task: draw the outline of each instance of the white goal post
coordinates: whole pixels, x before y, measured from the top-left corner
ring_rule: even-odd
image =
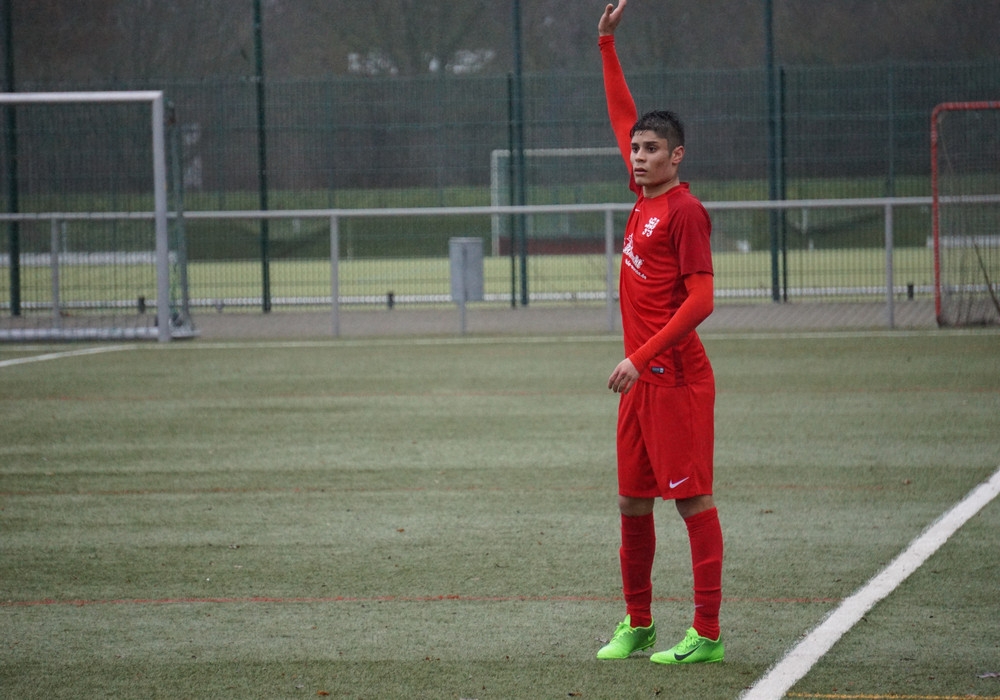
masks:
[[[526,166],[530,160],[585,158],[594,159],[609,159],[613,156],[617,163],[621,163],[621,155],[617,147],[577,147],[575,148],[529,148],[523,150]],[[511,152],[507,149],[494,149],[490,155],[490,188],[491,206],[496,207],[508,206],[515,203],[509,201],[510,184],[509,167],[504,167],[504,163],[510,164]],[[501,237],[503,232],[503,216],[494,214],[491,218],[491,254],[495,256],[499,254]]]
[[[138,91],[55,92],[45,93],[0,93],[0,106],[91,104],[142,103],[149,104],[152,166],[153,211],[151,215],[155,230],[156,328],[143,327],[127,329],[86,329],[79,335],[73,335],[73,329],[62,329],[56,319],[49,328],[22,328],[0,329],[0,339],[98,339],[105,337],[112,339],[152,337],[162,342],[172,340],[172,324],[170,298],[170,253],[169,248],[164,96],[162,90]],[[66,212],[0,212],[0,222],[50,221],[55,229],[56,223],[82,218],[150,218],[150,212],[101,213],[105,216],[70,211]],[[54,317],[59,315],[55,297],[52,301]],[[58,295],[58,282],[53,281],[53,296]],[[8,265],[20,265],[20,260],[9,260]],[[52,276],[57,279],[59,269],[53,269]]]

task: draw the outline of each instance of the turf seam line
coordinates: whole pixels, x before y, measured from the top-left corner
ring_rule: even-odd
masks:
[[[741,700],[779,700],[799,680],[876,604],[891,593],[911,574],[921,566],[961,527],[1000,493],[1000,466],[989,479],[979,484],[962,500],[941,516],[910,544],[907,548],[860,589],[847,598],[797,644],[774,666],[741,696]]]
[[[71,357],[90,355],[134,349],[134,345],[112,345],[114,346],[96,347],[63,352],[49,353],[0,361],[0,368],[23,364],[60,359]]]

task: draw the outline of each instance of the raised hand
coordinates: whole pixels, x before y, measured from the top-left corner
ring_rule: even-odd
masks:
[[[604,12],[599,21],[598,30],[599,35],[613,35],[622,18],[622,14],[628,0],[619,0],[617,8],[612,4],[607,5]]]

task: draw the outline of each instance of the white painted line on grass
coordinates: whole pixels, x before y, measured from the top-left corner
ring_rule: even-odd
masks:
[[[976,487],[960,502],[943,515],[911,543],[909,547],[864,586],[846,599],[749,689],[739,697],[743,700],[778,700],[815,665],[817,661],[877,603],[888,595],[924,563],[965,523],[1000,494],[1000,467],[990,478]]]
[[[116,345],[114,346],[96,347],[70,351],[29,356],[0,361],[0,368],[43,361],[60,359],[77,356],[89,355],[133,349],[136,346],[128,345]]]

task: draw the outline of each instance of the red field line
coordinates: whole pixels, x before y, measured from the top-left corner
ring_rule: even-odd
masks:
[[[59,606],[86,607],[91,606],[136,605],[233,604],[277,604],[390,603],[472,602],[478,603],[533,602],[588,602],[611,603],[620,602],[620,597],[594,596],[533,596],[523,595],[501,596],[472,596],[452,594],[425,596],[350,596],[294,597],[253,596],[247,597],[197,597],[106,599],[46,599],[19,601],[0,601],[0,608]],[[728,603],[783,604],[833,604],[841,602],[839,598],[764,598],[734,597],[724,599]],[[654,602],[688,603],[691,599],[680,597],[656,597]]]
[[[120,489],[81,491],[0,491],[0,497],[10,498],[25,497],[65,497],[69,496],[96,497],[153,496],[158,495],[174,496],[222,494],[341,493],[392,493],[437,492],[474,492],[478,491],[495,492],[588,492],[607,489],[603,486],[568,486],[557,488],[485,486],[476,484],[465,486],[419,486],[395,488],[369,488],[336,486],[258,487],[213,487],[182,489]],[[859,491],[881,491],[910,486],[907,480],[892,484],[826,485],[804,484],[740,484],[738,489],[756,489],[772,491],[846,492]]]
[[[137,496],[192,496],[216,494],[242,494],[349,493],[401,493],[434,492],[477,492],[475,491],[529,493],[558,491],[563,492],[573,492],[607,490],[600,486],[568,486],[557,489],[541,489],[533,487],[518,488],[494,486],[470,485],[468,486],[419,486],[396,488],[371,488],[328,486],[279,487],[211,487],[187,489],[128,489],[85,491],[12,491],[0,492],[0,497],[12,498],[19,497],[114,497]]]

